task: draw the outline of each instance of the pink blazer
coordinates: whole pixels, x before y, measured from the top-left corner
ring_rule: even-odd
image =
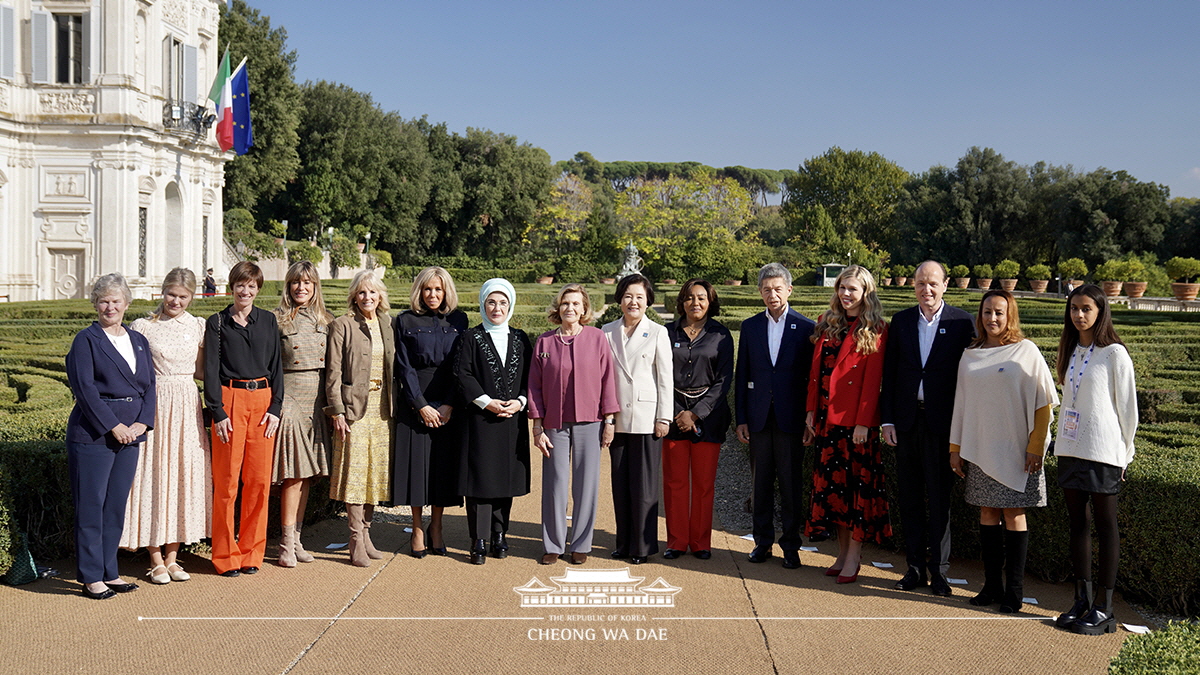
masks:
[[[619,412],[611,351],[602,330],[586,325],[570,346],[564,344],[553,330],[539,336],[535,344],[529,379],[529,418],[542,419],[544,428],[560,429],[567,423],[598,422],[605,416]],[[566,410],[568,401],[573,402],[573,415]],[[573,386],[568,390],[568,380],[573,374]]]

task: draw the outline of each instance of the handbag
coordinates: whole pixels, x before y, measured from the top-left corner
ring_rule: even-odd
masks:
[[[29,583],[36,580],[40,577],[37,567],[28,548],[27,539],[25,533],[18,533],[20,543],[14,547],[13,554],[14,559],[12,565],[3,577],[5,583],[15,586]]]

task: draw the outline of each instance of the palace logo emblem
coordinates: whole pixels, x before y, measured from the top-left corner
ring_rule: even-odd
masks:
[[[567,569],[562,577],[550,577],[557,587],[547,586],[535,577],[524,585],[513,589],[521,598],[521,607],[594,607],[598,606],[619,607],[674,607],[675,595],[683,589],[673,586],[660,577],[652,583],[643,585],[644,577],[631,577],[628,568],[615,569]]]

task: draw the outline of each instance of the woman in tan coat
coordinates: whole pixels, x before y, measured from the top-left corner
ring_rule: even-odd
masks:
[[[363,567],[384,556],[371,544],[370,529],[375,503],[389,500],[389,465],[391,449],[391,406],[394,399],[392,368],[395,351],[386,287],[369,271],[361,271],[353,278],[348,295],[349,313],[336,319],[330,326],[327,357],[326,390],[328,405],[324,410],[331,418],[334,441],[334,451],[331,473],[330,498],[345,502],[350,532],[350,555],[352,565]]]

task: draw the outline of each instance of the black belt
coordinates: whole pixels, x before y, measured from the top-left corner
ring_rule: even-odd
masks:
[[[264,389],[269,387],[269,381],[265,378],[253,380],[231,380],[227,381],[226,386],[243,389],[250,390]]]

